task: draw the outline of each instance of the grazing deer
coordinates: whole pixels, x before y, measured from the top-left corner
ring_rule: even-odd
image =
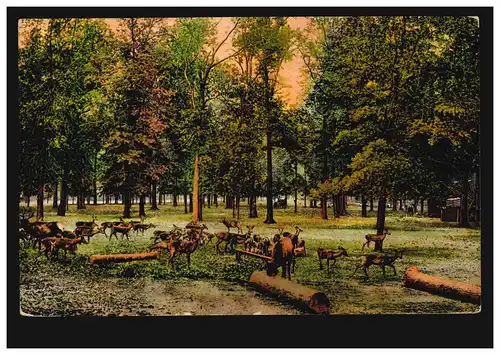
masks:
[[[151,223],[147,224],[143,224],[139,223],[141,224],[135,224],[134,223],[133,228],[137,235],[139,232],[140,231],[144,236],[144,231],[149,229],[152,228],[156,228],[156,226],[155,225]]]
[[[188,232],[189,238],[181,240],[162,241],[150,247],[149,250],[157,250],[161,252],[161,250],[166,250],[171,254],[167,263],[171,264],[173,270],[175,270],[174,261],[175,256],[177,253],[182,254],[186,254],[187,257],[188,269],[190,269],[190,262],[191,254],[198,248],[200,236],[193,230]]]
[[[129,224],[116,225],[112,225],[111,229],[111,233],[109,237],[110,241],[113,235],[116,237],[117,241],[118,239],[117,233],[121,233],[122,240],[125,235],[129,241],[129,233],[133,226],[132,222],[127,223]]]
[[[362,247],[362,251],[363,251],[365,246],[369,247],[370,243],[371,242],[375,242],[376,249],[382,250],[382,244],[387,235],[391,235],[391,234],[387,228],[384,229],[384,233],[383,235],[371,234],[367,234],[365,237],[366,241],[363,245]],[[379,248],[377,248],[377,245],[379,245]]]
[[[323,270],[322,259],[326,259],[327,265],[327,270],[329,274],[330,272],[330,260],[333,260],[333,265],[331,266],[335,266],[337,259],[338,258],[342,256],[348,256],[347,252],[344,248],[339,246],[338,251],[326,250],[322,248],[318,248],[317,250],[318,258],[319,258],[320,270]]]
[[[38,221],[32,222],[28,221],[34,216],[34,211],[28,212],[28,216],[23,212],[20,216],[21,218],[19,222],[21,227],[30,237],[33,241],[33,248],[35,249],[38,244],[39,251],[42,245],[41,242],[42,239],[48,237],[54,237],[63,233],[64,228],[61,223],[53,222],[46,222]]]
[[[368,268],[372,265],[376,265],[381,267],[383,271],[384,278],[386,277],[385,268],[387,266],[391,267],[394,271],[394,275],[397,275],[396,270],[393,264],[398,259],[403,259],[403,251],[397,251],[394,256],[388,255],[381,255],[371,254],[361,257],[361,264],[358,265],[355,270],[351,277],[356,273],[358,269],[362,267],[364,268],[364,272],[367,278],[369,277],[367,271]]]
[[[238,233],[242,234],[242,225],[240,221],[234,220],[230,221],[224,217],[221,220],[221,222],[227,227],[228,231],[229,234],[230,232],[230,228],[236,228],[238,229]]]
[[[292,238],[286,237],[281,238],[277,235],[275,235],[275,239],[277,241],[272,249],[271,256],[273,260],[268,266],[267,274],[270,276],[275,276],[278,272],[278,268],[281,267],[282,269],[282,277],[286,278],[288,274],[288,279],[291,280],[291,268],[294,272],[295,263],[295,259],[293,255],[293,247],[291,239]],[[279,238],[279,239],[276,239],[276,236]]]

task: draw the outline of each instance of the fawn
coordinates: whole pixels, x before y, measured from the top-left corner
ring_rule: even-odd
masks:
[[[391,234],[387,228],[384,229],[384,233],[383,235],[371,234],[367,234],[365,237],[366,241],[363,245],[362,247],[362,251],[363,251],[365,246],[369,247],[370,243],[371,242],[375,242],[376,250],[377,248],[377,243],[380,247],[379,249],[381,252],[382,243],[386,237],[387,235],[391,235]]]
[[[367,278],[369,277],[367,271],[368,268],[372,265],[376,265],[382,267],[384,278],[386,277],[385,268],[387,266],[391,267],[394,271],[394,275],[397,275],[396,270],[393,264],[398,259],[403,259],[403,251],[397,251],[394,256],[388,255],[381,255],[371,254],[364,256],[362,256],[361,260],[361,264],[358,265],[355,270],[351,277],[356,273],[358,269],[362,267],[364,268],[364,272]]]
[[[327,265],[327,272],[330,273],[330,260],[333,260],[333,264],[332,267],[334,267],[338,258],[342,256],[348,256],[347,251],[347,250],[342,247],[338,246],[338,251],[326,250],[322,248],[318,248],[317,250],[318,258],[319,258],[320,270],[323,270],[322,259],[326,259]]]

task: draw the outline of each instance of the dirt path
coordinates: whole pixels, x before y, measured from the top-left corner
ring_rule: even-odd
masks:
[[[23,313],[31,315],[46,316],[88,315],[96,316],[177,315],[270,315],[298,314],[297,310],[290,306],[284,305],[276,300],[263,297],[256,292],[243,286],[227,283],[215,283],[199,280],[152,280],[142,279],[120,280],[113,279],[83,280],[71,277],[53,278],[33,279],[26,282],[21,286],[21,308]]]

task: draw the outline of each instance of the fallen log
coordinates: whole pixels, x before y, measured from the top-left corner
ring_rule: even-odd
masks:
[[[470,284],[465,282],[461,282],[442,277],[424,274],[417,267],[413,266],[406,270],[404,278],[404,286],[424,291],[446,297],[479,304],[481,296],[481,287],[476,285]]]
[[[325,314],[329,312],[329,301],[325,293],[321,292],[286,279],[279,276],[272,277],[263,272],[256,271],[251,274],[249,280],[251,285],[262,290],[283,296],[291,301],[307,308],[317,313]]]
[[[97,264],[103,264],[123,262],[127,262],[141,260],[149,260],[158,258],[161,253],[157,251],[150,252],[131,254],[120,254],[98,255],[92,255],[90,258],[90,265]]]

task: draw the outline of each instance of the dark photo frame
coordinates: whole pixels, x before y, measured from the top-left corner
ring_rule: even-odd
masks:
[[[407,15],[424,16],[478,16],[480,21],[481,169],[481,310],[476,314],[346,315],[314,316],[310,315],[286,316],[204,316],[184,317],[180,316],[158,317],[39,317],[21,316],[20,311],[20,287],[18,258],[19,246],[16,237],[7,237],[7,347],[13,348],[64,347],[120,348],[195,347],[253,347],[257,348],[272,347],[341,347],[456,348],[467,347],[484,348],[493,347],[493,114],[493,8],[481,7],[442,7],[426,8],[422,7],[326,8],[297,7],[293,8],[242,8],[194,8],[172,7],[157,8],[125,7],[118,8],[106,7],[97,8],[85,7],[8,7],[7,12],[8,39],[7,44],[8,105],[7,110],[8,163],[7,236],[17,235],[19,200],[19,139],[18,34],[18,20],[23,18],[84,17],[105,18],[150,17],[305,16]],[[255,332],[268,334],[258,339],[247,335]],[[75,337],[63,336],[66,332],[87,335]],[[279,336],[282,332],[301,335]]]

